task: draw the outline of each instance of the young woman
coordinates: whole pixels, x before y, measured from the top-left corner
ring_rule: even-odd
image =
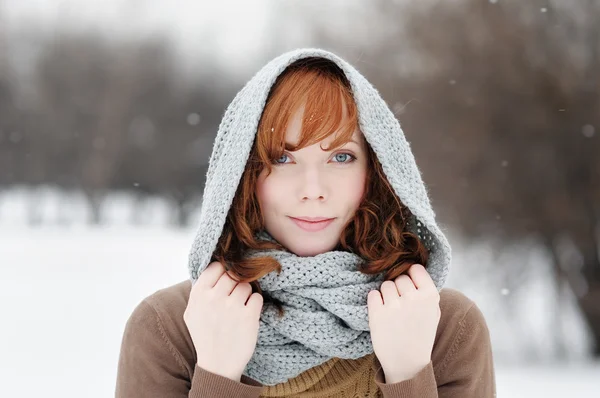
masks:
[[[120,353],[116,391],[117,398],[147,397],[438,397],[485,398],[495,396],[495,380],[489,332],[482,314],[474,302],[456,290],[443,288],[451,258],[450,245],[438,225],[414,157],[397,120],[375,88],[351,65],[331,52],[320,49],[299,49],[279,55],[262,68],[239,92],[228,107],[219,128],[210,160],[197,234],[189,257],[190,279],[150,294],[136,307],[126,325]]]

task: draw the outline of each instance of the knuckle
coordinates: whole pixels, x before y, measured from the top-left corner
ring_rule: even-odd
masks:
[[[383,287],[384,285],[390,287],[394,286],[394,282],[390,280],[387,280],[383,282],[381,286]]]
[[[203,296],[203,300],[208,303],[211,304],[220,301],[219,293],[215,289],[211,289],[209,290],[204,292]]]
[[[235,307],[236,306],[236,302],[229,297],[228,297],[223,300],[222,299],[222,304],[224,307],[224,308],[229,310]]]
[[[236,290],[238,290],[243,293],[247,294],[252,290],[252,286],[248,283],[239,283],[236,288]]]

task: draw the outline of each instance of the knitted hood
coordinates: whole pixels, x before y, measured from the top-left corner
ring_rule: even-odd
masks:
[[[429,252],[428,270],[439,291],[444,286],[451,260],[451,248],[447,239],[436,222],[427,192],[413,154],[398,121],[379,93],[356,68],[332,52],[315,48],[303,48],[284,53],[271,60],[254,75],[237,94],[226,110],[218,130],[209,162],[199,219],[199,224],[189,257],[188,265],[190,279],[193,284],[209,263],[223,229],[227,215],[243,173],[255,138],[259,122],[270,90],[277,78],[290,64],[301,58],[320,57],[333,61],[345,74],[350,83],[358,111],[359,127],[368,143],[375,153],[389,182],[402,203],[408,207],[414,216],[409,220],[408,228],[418,234]]]

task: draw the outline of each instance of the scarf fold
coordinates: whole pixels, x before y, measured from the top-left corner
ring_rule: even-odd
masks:
[[[257,345],[254,353],[245,370],[244,374],[266,385],[273,385],[287,381],[308,369],[322,364],[332,358],[357,359],[373,352],[368,323],[367,296],[370,290],[378,289],[383,281],[383,275],[366,275],[357,270],[364,261],[359,255],[342,251],[331,251],[309,257],[301,257],[287,251],[275,250],[254,250],[246,254],[248,258],[270,256],[276,259],[281,265],[282,273],[270,272],[258,280],[262,290],[283,303],[284,315],[280,318],[277,308],[271,303],[265,303],[261,314]],[[265,230],[256,235],[260,239],[275,241]]]

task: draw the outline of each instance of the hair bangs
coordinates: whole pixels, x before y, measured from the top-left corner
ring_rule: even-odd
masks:
[[[279,158],[285,150],[295,151],[319,142],[335,134],[335,138],[325,150],[330,151],[340,147],[351,140],[354,133],[358,126],[358,111],[349,85],[341,71],[336,73],[331,70],[324,69],[296,68],[291,67],[273,87],[260,120],[257,136],[257,150],[261,163],[270,169],[273,160]],[[285,142],[286,133],[292,119],[298,111],[302,111],[301,128],[298,141],[294,144]]]

